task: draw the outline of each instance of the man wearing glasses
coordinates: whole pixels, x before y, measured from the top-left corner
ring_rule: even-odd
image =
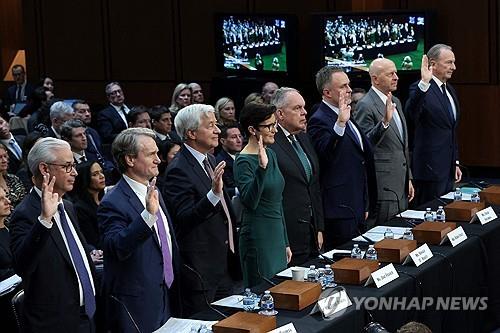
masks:
[[[128,127],[126,116],[130,110],[125,104],[125,96],[123,90],[118,82],[112,82],[107,85],[105,89],[106,95],[110,104],[109,106],[98,113],[97,129],[104,143],[111,143],[120,132]]]
[[[87,244],[79,230],[78,223],[72,204],[62,198],[65,193],[72,190],[77,173],[74,167],[72,152],[67,142],[54,138],[43,138],[34,145],[28,156],[28,164],[34,178],[34,187],[13,213],[11,221],[11,246],[14,256],[15,272],[23,278],[24,294],[23,321],[26,331],[35,332],[95,332],[94,315],[96,311],[94,273],[93,259],[90,254],[92,250]]]

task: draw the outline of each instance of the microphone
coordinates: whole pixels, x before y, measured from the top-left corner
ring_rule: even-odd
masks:
[[[360,236],[370,244],[375,244],[375,241],[367,237],[361,233],[358,226],[359,226],[359,223],[354,211],[351,207],[343,204],[342,204],[338,206],[349,210],[354,218],[355,221],[357,225],[356,231],[357,231],[359,236]]]
[[[227,318],[227,316],[220,311],[213,307],[208,300],[206,293],[206,290],[204,280],[201,275],[200,273],[190,266],[184,263],[183,266],[185,267],[193,273],[194,273],[200,282],[203,290],[203,296],[206,304],[210,309],[218,314],[224,318]]]
[[[397,205],[398,209],[398,213],[394,215],[397,217],[402,211],[400,205],[398,194],[393,190],[387,187],[384,187],[383,190],[387,192],[391,192],[396,198]],[[402,215],[398,216],[401,217],[401,216]]]
[[[310,221],[299,219],[299,223],[305,223],[309,225],[309,226],[312,230],[312,236],[314,240],[314,243],[318,252],[319,257],[320,257],[329,263],[332,264],[335,262],[334,260],[323,255],[319,246],[319,244],[317,238],[317,233],[316,226]]]
[[[127,307],[123,302],[113,295],[110,294],[109,297],[118,303],[123,307],[127,314],[130,320],[134,326],[137,332],[142,333],[133,317],[129,311]]]

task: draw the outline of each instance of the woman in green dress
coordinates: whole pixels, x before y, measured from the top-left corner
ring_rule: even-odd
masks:
[[[274,113],[276,108],[270,105],[252,102],[246,105],[241,112],[240,119],[241,127],[249,139],[248,143],[236,158],[234,166],[234,174],[235,180],[243,207],[239,243],[241,264],[243,273],[244,287],[254,286],[262,282],[262,277],[271,278],[286,267],[292,256],[288,241],[285,224],[282,205],[282,194],[284,186],[284,179],[279,169],[275,152],[265,147],[273,143],[277,125]]]

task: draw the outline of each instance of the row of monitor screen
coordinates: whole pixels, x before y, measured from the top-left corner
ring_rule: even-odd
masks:
[[[409,71],[420,70],[422,56],[428,47],[429,25],[428,18],[429,14],[425,12],[400,12],[314,14],[311,18],[311,45],[307,45],[311,52],[311,57],[316,68],[326,65],[342,66],[347,71],[366,71],[373,60],[379,57],[389,58],[394,61],[399,71]],[[297,48],[297,26],[295,17],[289,15],[227,14],[216,14],[216,48],[217,70],[223,73],[232,74],[249,71],[256,73],[263,72],[289,73],[296,66]]]

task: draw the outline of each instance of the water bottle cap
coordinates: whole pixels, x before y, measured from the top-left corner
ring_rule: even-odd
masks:
[[[249,288],[245,288],[245,292],[249,292],[252,290]]]
[[[355,249],[356,247],[360,247],[359,246],[358,244],[354,244]]]
[[[431,208],[426,208],[426,211],[431,211]]]
[[[310,269],[315,269],[315,265],[310,265]]]
[[[325,268],[331,268],[330,264],[325,264]]]
[[[270,294],[270,292],[271,291],[267,290],[266,289],[265,294]]]
[[[438,209],[443,209],[443,206],[438,206]]]
[[[459,191],[460,191],[460,187],[457,187],[456,190]]]

